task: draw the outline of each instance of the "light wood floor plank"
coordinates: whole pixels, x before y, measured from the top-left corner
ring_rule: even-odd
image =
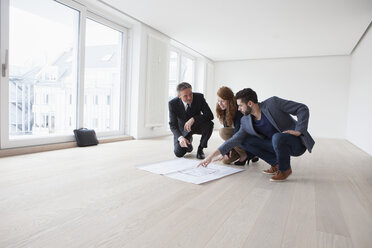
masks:
[[[317,247],[320,248],[345,248],[352,248],[353,246],[351,241],[350,238],[334,234],[327,233],[321,232],[317,232],[317,236],[318,243]]]

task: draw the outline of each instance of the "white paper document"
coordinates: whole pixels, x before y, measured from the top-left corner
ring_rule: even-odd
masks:
[[[245,170],[231,167],[219,165],[211,163],[206,168],[201,166],[197,168],[196,166],[200,161],[182,158],[178,158],[172,160],[164,161],[152,164],[138,166],[137,168],[143,170],[162,175],[175,179],[187,182],[196,184],[200,184],[217,179],[239,172]]]

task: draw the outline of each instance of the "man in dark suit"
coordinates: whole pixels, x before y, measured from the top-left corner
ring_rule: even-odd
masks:
[[[271,168],[263,171],[263,173],[273,175],[269,181],[284,181],[292,172],[290,164],[290,156],[301,156],[307,149],[310,153],[315,143],[307,130],[309,118],[309,110],[307,106],[301,103],[285,100],[275,96],[268,99],[258,104],[256,92],[249,88],[239,91],[236,95],[237,103],[241,112],[245,115],[241,120],[241,125],[239,131],[222,145],[217,150],[198,165],[207,166],[211,161],[213,157],[219,155],[215,161],[221,160],[234,147],[239,145],[245,150],[256,155],[271,165]],[[292,115],[297,116],[297,121],[291,116]]]
[[[168,105],[169,109],[170,128],[174,136],[174,152],[177,157],[183,157],[187,152],[191,152],[193,150],[192,143],[192,134],[201,134],[200,144],[197,151],[197,159],[204,159],[205,157],[203,149],[207,147],[207,143],[213,131],[213,114],[205,100],[203,94],[197,93],[193,93],[191,85],[185,82],[182,82],[177,87],[178,96],[171,100]]]

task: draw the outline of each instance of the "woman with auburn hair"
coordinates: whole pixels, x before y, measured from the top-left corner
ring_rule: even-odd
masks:
[[[223,85],[217,92],[217,102],[216,109],[217,117],[223,126],[219,132],[221,138],[225,141],[232,137],[240,128],[240,120],[244,115],[238,110],[234,94],[230,88]],[[229,164],[235,161],[234,165],[242,165],[249,164],[249,157],[254,157],[248,155],[244,149],[239,146],[233,148],[228,159],[223,159],[223,163]],[[258,157],[255,157],[251,160],[254,162],[258,161]]]

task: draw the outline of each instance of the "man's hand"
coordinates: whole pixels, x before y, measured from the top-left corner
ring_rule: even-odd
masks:
[[[183,138],[179,138],[179,143],[181,147],[183,147],[187,148],[190,143],[189,140],[185,139],[187,138],[181,137]]]
[[[184,126],[184,130],[188,131],[189,133],[191,130],[191,128],[195,121],[193,117],[191,118],[186,122]]]
[[[212,158],[213,157],[209,156],[207,158],[202,161],[202,162],[197,165],[198,168],[201,164],[203,167],[207,167],[208,165],[212,160]],[[220,161],[226,156],[228,155],[226,155],[224,156],[220,154],[217,158],[212,161],[214,162]]]
[[[218,155],[218,158],[212,162],[218,161],[223,159],[223,154],[222,156],[220,152],[218,151],[220,150],[215,150],[214,152],[207,157],[201,162],[196,166],[198,167],[200,166],[207,167],[208,165],[212,160],[212,158]]]
[[[206,158],[201,162],[196,166],[198,167],[200,166],[207,167],[209,163],[210,163],[212,158],[210,157],[212,156],[209,156]]]
[[[301,134],[301,132],[293,130],[286,130],[288,131],[283,131],[283,133],[285,133],[290,134],[294,136],[300,136]]]

